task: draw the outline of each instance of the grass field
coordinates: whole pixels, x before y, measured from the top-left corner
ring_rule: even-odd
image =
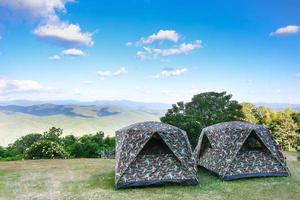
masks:
[[[224,182],[219,180],[216,176],[209,174],[206,170],[200,169],[198,173],[200,184],[196,186],[189,186],[167,185],[169,186],[116,190],[114,188],[114,160],[88,159],[58,160],[14,161],[16,162],[0,162],[0,199],[111,199],[125,200],[136,199],[202,199],[209,199],[213,200],[220,199],[263,199],[278,200],[289,199],[287,200],[299,199],[300,195],[300,162],[296,160],[297,153],[287,153],[288,164],[292,173],[292,177],[255,178]]]

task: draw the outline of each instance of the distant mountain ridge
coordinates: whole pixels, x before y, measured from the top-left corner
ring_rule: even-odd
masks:
[[[41,101],[21,100],[14,100],[10,101],[0,101],[0,106],[14,105],[21,106],[29,106],[45,104],[66,105],[100,105],[115,106],[131,108],[136,109],[167,109],[171,107],[171,104],[162,103],[156,102],[151,103],[145,102],[141,102],[126,100],[107,100],[87,101],[67,100],[63,100],[45,101]]]
[[[100,101],[88,102],[66,101],[45,102],[37,101],[23,101],[0,102],[0,145],[5,146],[22,136],[31,133],[41,133],[54,126],[64,129],[64,135],[73,134],[78,136],[84,134],[96,133],[98,131],[104,131],[106,135],[114,135],[115,130],[134,123],[144,121],[159,121],[159,118],[166,112],[170,105],[157,103],[146,103],[127,101]]]
[[[268,107],[269,108],[276,111],[281,111],[285,109],[289,108],[295,111],[300,112],[300,104],[296,104],[280,103],[255,103],[255,105],[260,106]]]

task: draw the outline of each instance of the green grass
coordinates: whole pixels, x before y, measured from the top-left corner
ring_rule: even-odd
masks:
[[[256,178],[231,181],[221,181],[215,176],[203,169],[199,169],[198,175],[200,183],[196,186],[184,186],[172,185],[156,187],[116,190],[114,188],[114,160],[88,159],[54,160],[19,161],[5,162],[0,162],[0,199],[111,199],[125,200],[138,199],[153,199],[157,200],[164,199],[208,199],[212,200],[221,199],[260,199],[281,200],[286,199],[291,200],[300,198],[300,161],[296,161],[297,153],[287,153],[288,163],[292,173],[291,177]]]

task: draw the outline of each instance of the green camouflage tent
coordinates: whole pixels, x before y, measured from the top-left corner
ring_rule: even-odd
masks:
[[[273,176],[289,176],[289,170],[283,156],[271,135],[267,129],[260,125],[236,121],[233,122],[229,122],[221,123],[204,128],[199,138],[198,144],[195,149],[194,155],[199,165],[219,175],[222,180],[229,180],[248,177]]]
[[[182,130],[173,126],[157,122],[149,122],[137,123],[116,131],[116,171],[115,178],[116,188],[121,188],[163,184],[167,183],[196,184],[198,183],[196,171],[196,165],[186,133]]]

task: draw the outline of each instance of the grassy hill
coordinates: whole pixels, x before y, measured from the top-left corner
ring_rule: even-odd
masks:
[[[133,189],[114,190],[114,160],[88,159],[53,160],[18,161],[8,162],[0,162],[0,199],[94,199],[124,200],[139,199],[178,199],[182,200],[199,199],[217,200],[228,199],[232,200],[249,199],[258,200],[262,199],[267,200],[282,200],[286,199],[290,200],[299,199],[300,193],[300,161],[296,161],[296,153],[287,153],[288,165],[292,173],[292,177],[276,177],[243,179],[232,181],[221,181],[214,175],[203,169],[199,170],[198,175],[200,183],[196,186],[185,186],[171,185],[159,187],[152,187]]]
[[[145,108],[120,107],[112,105],[64,105],[42,104],[40,105],[32,105],[26,106],[10,105],[0,106],[0,145],[5,146],[21,136],[36,132],[41,133],[54,126],[64,129],[64,134],[70,134],[79,135],[91,133],[95,133],[100,130],[104,131],[108,135],[114,135],[115,130],[133,123],[143,121],[152,120],[157,121],[164,111],[162,110],[156,110]]]

